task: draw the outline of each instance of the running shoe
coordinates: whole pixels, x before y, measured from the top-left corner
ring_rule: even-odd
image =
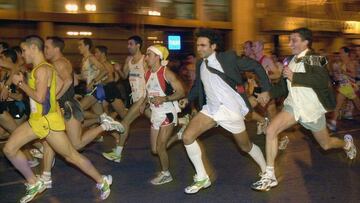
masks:
[[[120,163],[121,159],[121,154],[116,154],[114,150],[113,151],[106,153],[108,152],[104,152],[102,153],[103,157],[111,161],[113,161],[117,163]]]
[[[172,181],[173,179],[170,173],[171,172],[165,171],[167,172],[163,171],[162,171],[158,173],[157,176],[150,181],[152,183],[150,184],[157,185],[161,185]]]
[[[42,193],[46,188],[44,182],[40,180],[39,180],[34,184],[33,185],[25,184],[26,186],[26,192],[25,196],[24,196],[20,199],[20,203],[24,203],[29,202],[34,199],[34,197],[38,194]]]
[[[344,137],[344,142],[345,140],[346,145],[344,149],[346,153],[348,158],[351,160],[355,158],[357,153],[357,150],[355,144],[354,144],[352,136],[350,134],[346,134]]]
[[[105,175],[107,176],[102,176],[103,178],[103,180],[101,184],[97,184],[96,186],[100,191],[101,193],[100,198],[101,200],[105,200],[109,196],[111,191],[110,187],[112,183],[113,179],[112,181],[112,176],[110,175]]]
[[[271,175],[266,172],[262,174],[260,180],[256,182],[251,185],[251,188],[258,191],[269,191],[272,187],[276,187],[278,184],[278,182],[274,175]]]
[[[199,180],[199,178],[195,174],[193,184],[185,188],[185,193],[188,194],[194,194],[198,192],[199,190],[207,188],[211,186],[211,182],[209,177],[207,176],[204,178]]]

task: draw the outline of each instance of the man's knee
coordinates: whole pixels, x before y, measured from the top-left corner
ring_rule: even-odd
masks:
[[[151,150],[152,154],[157,155],[158,154],[157,149],[157,147],[151,147]]]
[[[266,129],[266,138],[269,139],[277,139],[278,135],[277,129],[271,126],[268,126]]]
[[[323,142],[319,142],[319,144],[323,150],[326,150],[324,151],[331,149],[331,147],[329,141],[321,141]]]
[[[194,140],[195,140],[191,134],[187,133],[186,134],[186,130],[183,135],[183,138],[182,138],[184,145],[188,145],[194,142]]]
[[[7,158],[8,157],[12,157],[16,155],[16,150],[7,143],[4,147],[3,150],[3,151]]]

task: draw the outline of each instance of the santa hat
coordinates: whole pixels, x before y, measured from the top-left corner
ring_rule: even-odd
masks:
[[[157,55],[160,56],[161,61],[161,65],[164,66],[166,66],[168,64],[168,60],[167,59],[169,55],[169,52],[167,48],[161,45],[154,45],[150,46],[147,50],[149,50],[153,52]]]

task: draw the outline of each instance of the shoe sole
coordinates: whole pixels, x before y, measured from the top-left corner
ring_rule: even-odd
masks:
[[[108,175],[106,176],[108,181],[109,187],[109,189],[112,184],[113,180],[111,175]],[[105,197],[100,197],[101,200],[104,200],[108,198],[111,192],[111,188],[110,191]]]
[[[153,185],[160,185],[168,183],[173,181],[173,179],[170,179],[170,180],[160,183],[157,183],[149,182]]]
[[[255,191],[262,192],[266,192],[275,187],[278,186],[278,183],[274,184],[270,184],[270,187],[269,187],[265,189],[259,189],[252,187],[250,188],[253,189]]]
[[[197,190],[198,191],[190,192],[186,192],[186,189],[184,192],[187,194],[195,194],[199,192],[200,190],[209,188],[211,186],[211,182],[209,181],[210,182],[206,185],[205,185]]]
[[[120,163],[121,159],[114,159],[110,158],[103,154],[102,155],[103,157],[110,161],[117,162],[115,163]]]
[[[38,197],[38,195],[42,194],[46,189],[46,187],[44,183],[44,188],[36,193],[32,198],[27,201],[23,202],[24,203],[30,202]]]

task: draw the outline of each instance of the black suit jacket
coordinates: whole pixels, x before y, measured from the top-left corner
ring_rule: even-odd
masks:
[[[243,79],[241,75],[244,71],[249,71],[254,72],[258,76],[262,90],[263,91],[269,91],[271,87],[271,84],[267,75],[264,69],[261,64],[257,62],[257,61],[245,56],[239,56],[233,51],[222,52],[216,53],[216,57],[224,71],[225,75],[235,81],[240,85],[244,85],[245,81]],[[197,61],[196,66],[196,78],[188,96],[188,100],[191,101],[198,99],[198,103],[200,110],[206,102],[206,93],[203,86],[201,79],[200,72],[200,67],[203,61],[203,59]],[[239,93],[242,97],[250,110],[252,109],[245,92],[243,93]]]

